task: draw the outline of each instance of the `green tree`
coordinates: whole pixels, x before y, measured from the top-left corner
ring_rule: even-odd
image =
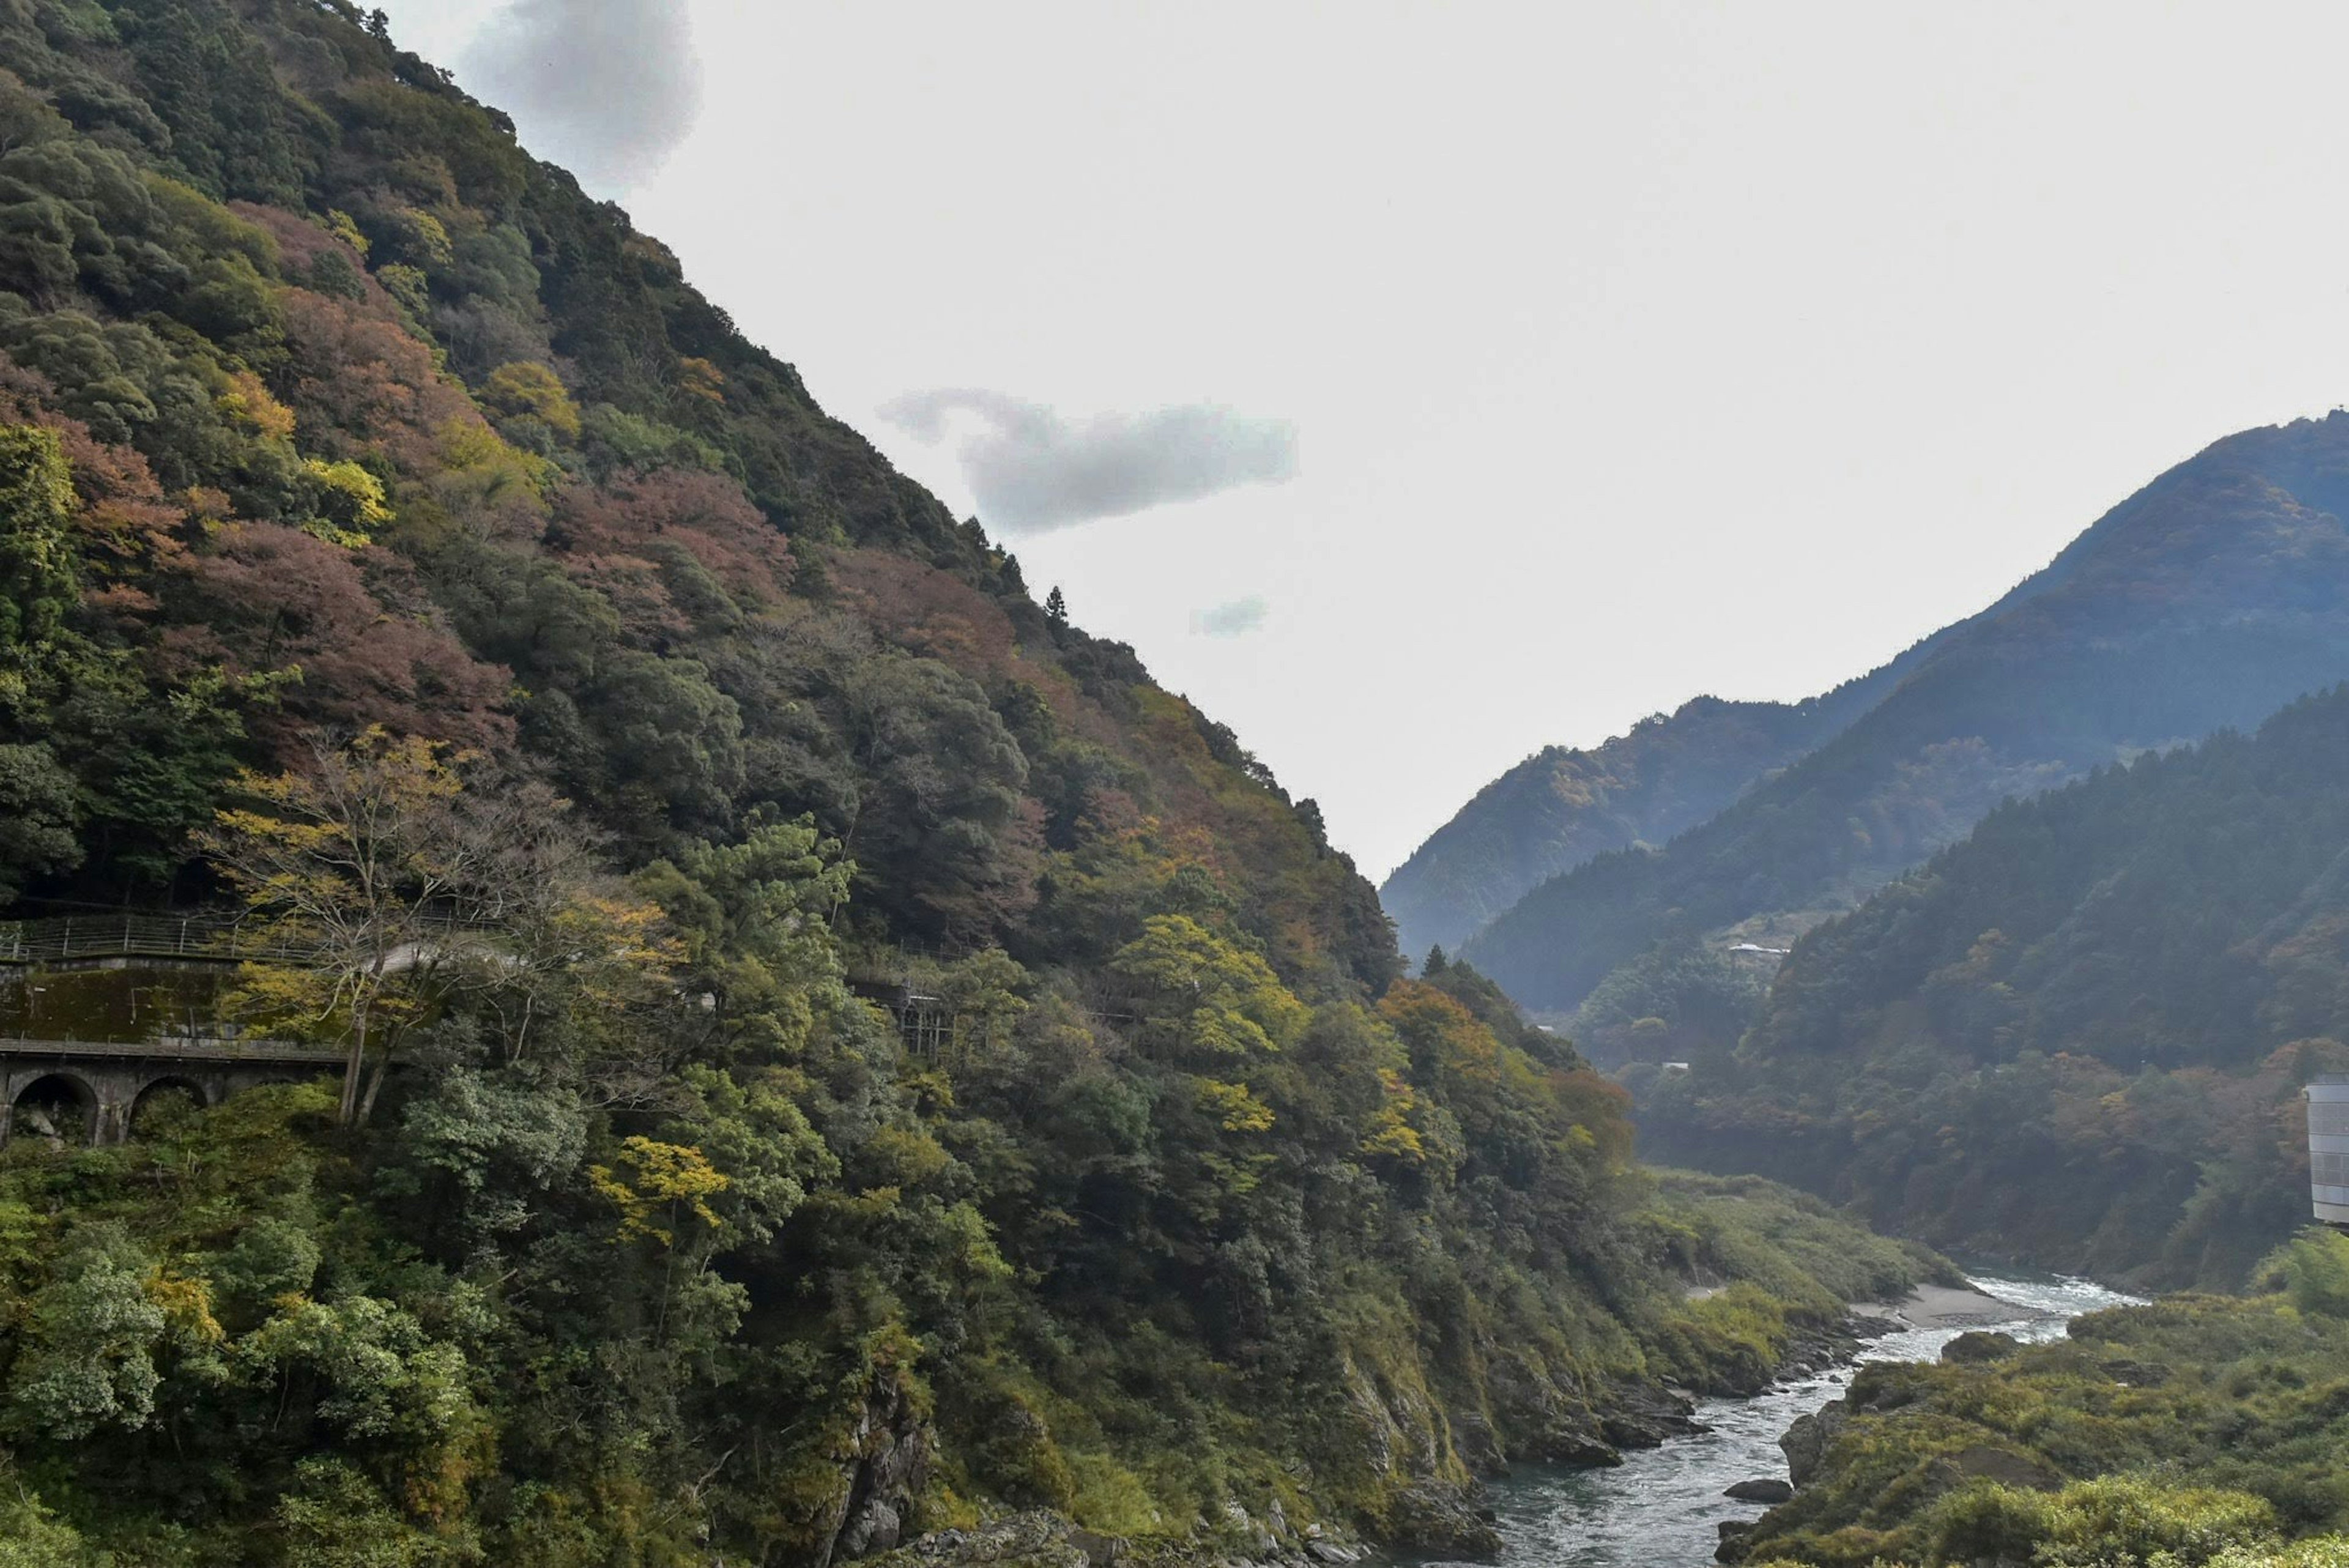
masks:
[[[1143,935],[1114,956],[1110,968],[1140,986],[1154,1018],[1154,1025],[1186,1059],[1205,1063],[1240,1061],[1285,1050],[1300,1036],[1310,1015],[1261,957],[1234,945],[1185,915],[1159,915],[1146,919]]]
[[[70,526],[75,497],[63,448],[55,433],[31,425],[0,426],[0,706],[24,702],[26,682],[36,664],[49,655],[78,596],[78,578]]]
[[[151,1417],[160,1379],[153,1357],[167,1320],[144,1286],[150,1265],[126,1234],[105,1229],[88,1236],[60,1262],[57,1276],[31,1303],[31,1333],[9,1376],[9,1425],[24,1432],[72,1442],[109,1425],[136,1429]]]
[[[32,876],[72,867],[82,859],[75,783],[45,744],[0,744],[0,903],[13,898]]]

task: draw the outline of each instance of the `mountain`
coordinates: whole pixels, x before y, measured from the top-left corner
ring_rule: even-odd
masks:
[[[1379,893],[1406,956],[1423,955],[1432,944],[1454,949],[1541,883],[1613,850],[1655,847],[1715,815],[1754,785],[1831,739],[1882,700],[1914,668],[1971,620],[1927,636],[1886,664],[1803,702],[1733,701],[1708,695],[1692,699],[1670,714],[1653,714],[1594,749],[1547,746],[1484,787],[1381,883]],[[2026,597],[2046,576],[2044,573],[2020,587],[1990,613]]]
[[[2301,1085],[2349,1061],[2349,687],[2289,706],[2258,730],[2110,767],[2062,789],[1993,811],[1966,840],[1798,942],[1743,1044],[1670,1073],[1637,1067],[1643,1141],[1651,1152],[1721,1169],[1756,1170],[1810,1186],[1905,1234],[2153,1282],[2236,1287],[2256,1260],[2308,1220]]]
[[[2349,413],[2228,437],[2161,477],[2107,514],[2052,563],[1988,610],[1936,636],[1878,701],[1834,737],[1659,850],[1628,849],[1602,856],[1537,886],[1466,943],[1464,954],[1531,1008],[1569,1010],[1617,968],[1661,943],[1687,942],[1757,915],[1843,909],[1959,836],[1998,803],[2139,753],[2259,720],[2292,698],[2349,675]]]
[[[1133,653],[1034,603],[1015,557],[902,476],[688,282],[671,252],[516,144],[511,124],[342,0],[15,0],[0,6],[0,886],[9,914],[236,935],[85,958],[7,932],[0,1013],[15,1097],[0,1161],[0,1560],[172,1565],[836,1563],[934,1533],[926,1561],[1103,1561],[1304,1563],[1365,1534],[1450,1555],[1492,1549],[1475,1480],[1516,1461],[1592,1464],[1688,1427],[1687,1388],[1750,1392],[1797,1342],[1938,1265],[1762,1184],[1659,1180],[1632,1162],[1626,1097],[1465,966],[1408,981],[1371,888],[1229,731],[1154,682]],[[96,1048],[182,1065],[228,1038],[240,1064],[339,1062],[339,1071],[226,1095],[166,1075],[129,1106],[104,1099],[75,1065]],[[23,1040],[64,1043],[26,1083]],[[822,150],[740,148],[741,168]]]
[[[1406,955],[1423,955],[1435,944],[1454,949],[1538,883],[1607,851],[1663,842],[1719,812],[1754,783],[1816,746],[1869,704],[1887,681],[1880,671],[1802,704],[1731,701],[1703,695],[1667,715],[1656,714],[1593,750],[1546,747],[1485,787],[1385,880],[1379,892]]]

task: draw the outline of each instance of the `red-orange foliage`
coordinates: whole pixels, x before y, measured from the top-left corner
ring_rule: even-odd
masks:
[[[1016,676],[1038,684],[1062,714],[1075,694],[1064,680],[1038,680],[1039,670],[1020,658],[1015,629],[1000,605],[957,577],[919,561],[872,549],[843,551],[830,563],[831,574],[843,598],[889,639],[913,651],[988,675]]]
[[[145,458],[136,451],[98,441],[82,422],[41,405],[51,394],[47,379],[0,354],[0,422],[35,424],[56,432],[67,459],[79,506],[73,520],[82,536],[79,554],[92,566],[83,585],[86,603],[112,618],[134,618],[153,609],[152,597],[133,583],[153,573],[184,569],[188,555],[181,537],[188,509],[163,493]]]
[[[239,217],[264,229],[277,242],[283,273],[291,278],[307,275],[320,258],[332,254],[343,258],[363,296],[354,304],[362,314],[395,324],[400,317],[397,304],[366,269],[366,260],[344,240],[298,214],[240,200],[227,205]]]
[[[606,487],[571,486],[557,494],[549,541],[582,556],[641,556],[648,544],[665,538],[688,552],[746,610],[771,607],[782,600],[796,566],[787,541],[748,500],[738,483],[723,475],[674,468],[647,475],[622,475]]]
[[[282,524],[245,523],[222,525],[212,548],[198,556],[172,606],[181,624],[165,636],[171,657],[193,664],[218,663],[237,676],[299,670],[302,678],[281,688],[276,713],[257,719],[254,729],[282,749],[302,729],[317,726],[355,732],[376,722],[401,733],[495,746],[511,740],[512,724],[503,709],[512,682],[507,670],[474,659],[436,619],[407,562],[378,547],[347,550]]]
[[[369,316],[350,303],[295,287],[285,292],[284,310],[290,368],[285,395],[299,418],[302,445],[347,457],[370,449],[382,452],[406,471],[421,473],[434,466],[444,426],[487,427],[461,388],[439,374],[429,348],[392,322]]]

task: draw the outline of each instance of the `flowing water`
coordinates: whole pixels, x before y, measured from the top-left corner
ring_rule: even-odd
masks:
[[[1795,1420],[1843,1394],[1851,1369],[1840,1367],[1785,1384],[1750,1399],[1713,1399],[1701,1402],[1695,1418],[1712,1428],[1708,1434],[1671,1440],[1660,1449],[1627,1453],[1621,1467],[1594,1470],[1529,1472],[1491,1486],[1505,1547],[1498,1560],[1504,1568],[1699,1568],[1713,1562],[1720,1521],[1759,1518],[1763,1506],[1725,1498],[1723,1489],[1744,1480],[1786,1478],[1787,1469],[1776,1439]],[[1974,1287],[2014,1307],[2013,1318],[1965,1325],[2008,1333],[2025,1342],[2059,1338],[2072,1316],[2132,1300],[2083,1280],[1976,1271]],[[1861,1352],[1861,1360],[1929,1360],[1965,1328],[1906,1329],[1873,1343]]]

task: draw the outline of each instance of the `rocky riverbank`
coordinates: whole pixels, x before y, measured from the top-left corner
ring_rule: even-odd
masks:
[[[1061,1516],[1042,1511],[1025,1511],[969,1529],[951,1529],[925,1535],[908,1546],[869,1561],[869,1568],[975,1568],[982,1563],[1020,1568],[1338,1568],[1375,1555],[1365,1544],[1334,1536],[1315,1523],[1292,1531],[1276,1501],[1258,1518],[1234,1504],[1222,1521],[1203,1522],[1189,1539],[1152,1538],[1139,1542],[1081,1529]]]
[[[1865,1359],[1963,1365],[1997,1360],[2024,1344],[2061,1337],[2078,1313],[2127,1301],[2085,1281],[2038,1282],[2000,1281],[2001,1296],[1971,1287],[1921,1286],[1897,1302],[1879,1303],[1861,1310],[1882,1314],[1894,1336]],[[1753,1540],[1766,1535],[1780,1513],[1827,1474],[1829,1452],[1856,1418],[1878,1413],[1856,1378],[1851,1391],[1795,1417],[1776,1441],[1785,1463],[1787,1481],[1767,1488],[1731,1487],[1726,1495],[1764,1504],[1775,1511],[1757,1521],[1728,1521],[1719,1525],[1718,1561],[1734,1563],[1751,1555]],[[1956,1447],[1932,1456],[1930,1465],[1905,1484],[1917,1496],[1939,1496],[1981,1480],[2032,1490],[2048,1490],[2064,1478],[2011,1447],[1987,1441]],[[2134,1372],[2134,1363],[2115,1364]]]
[[[963,1568],[1010,1564],[1037,1568],[1324,1568],[1377,1558],[1381,1551],[1319,1523],[1295,1526],[1276,1501],[1257,1513],[1229,1503],[1217,1518],[1198,1520],[1188,1535],[1131,1540],[1081,1529],[1042,1510],[1007,1516],[973,1528],[936,1531],[870,1562],[872,1568]],[[1723,1375],[1704,1388],[1622,1383],[1609,1390],[1604,1409],[1546,1423],[1547,1437],[1512,1455],[1516,1465],[1566,1473],[1624,1466],[1632,1456],[1713,1433],[1698,1412],[1705,1399],[1746,1398],[1768,1388],[1816,1378],[1832,1368],[1849,1366],[1880,1339],[1989,1301],[2011,1318],[2014,1310],[1978,1293],[1930,1286],[1897,1302],[1859,1306],[1832,1325],[1797,1327],[1767,1376],[1751,1380]],[[1492,1561],[1506,1545],[1484,1485],[1473,1481],[1464,1486],[1429,1480],[1410,1487],[1397,1519],[1413,1551],[1447,1560]],[[1494,1445],[1479,1440],[1480,1421],[1473,1417],[1454,1423],[1461,1448],[1489,1478],[1507,1476],[1513,1468]],[[1744,1481],[1750,1501],[1773,1503],[1785,1481]]]
[[[2002,1300],[1974,1287],[1921,1284],[1898,1301],[1861,1304],[1854,1309],[1857,1313],[1889,1320],[1896,1325],[1922,1330],[1970,1329],[2062,1316],[2056,1312]]]

